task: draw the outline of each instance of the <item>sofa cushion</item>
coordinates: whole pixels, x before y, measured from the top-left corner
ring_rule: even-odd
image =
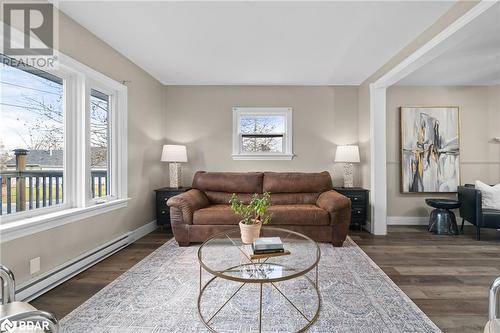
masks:
[[[200,209],[195,211],[193,215],[193,224],[196,225],[237,225],[242,218],[234,213],[233,213],[229,205],[225,204],[215,204],[208,207]]]
[[[330,225],[330,218],[329,213],[315,205],[305,204],[299,204],[297,205],[273,205],[269,207],[269,211],[272,215],[270,225]],[[220,204],[216,204],[195,211],[193,217],[193,225],[237,225],[241,219],[241,217],[233,213],[229,205]]]
[[[330,225],[330,217],[328,212],[315,205],[307,204],[294,204],[292,205],[273,205],[269,207],[269,211],[272,215],[270,224],[275,225]]]
[[[263,173],[259,172],[238,173],[228,172],[211,172],[199,171],[194,175],[192,187],[204,191],[211,191],[231,193],[262,193],[263,177]]]
[[[482,197],[482,209],[493,209],[500,210],[500,184],[492,186],[486,184],[480,181],[475,181],[475,188],[481,191]]]
[[[496,228],[500,228],[500,210],[496,209],[483,209],[483,214],[482,227]]]
[[[273,193],[298,193],[302,192],[309,193],[318,193],[330,190],[333,188],[330,174],[326,171],[319,173],[297,173],[295,172],[287,173],[265,172],[263,182],[263,191]]]

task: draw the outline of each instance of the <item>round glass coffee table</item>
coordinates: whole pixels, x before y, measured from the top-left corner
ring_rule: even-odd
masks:
[[[318,316],[321,303],[318,282],[318,266],[321,254],[318,244],[310,238],[300,233],[284,229],[264,226],[261,231],[260,237],[280,237],[284,245],[285,250],[291,254],[281,256],[261,258],[252,258],[253,253],[251,245],[242,244],[239,227],[215,235],[202,244],[197,252],[200,266],[199,281],[198,312],[202,321],[210,331],[217,332],[213,319],[222,315],[222,311],[235,296],[247,285],[257,285],[258,289],[252,296],[258,304],[258,332],[263,331],[263,307],[269,304],[264,299],[263,288],[271,288],[272,292],[276,292],[281,301],[290,305],[302,324],[295,331],[300,332],[304,331],[314,323]],[[233,292],[228,294],[229,287],[223,288],[225,294],[223,299],[218,301],[223,303],[209,309],[204,309],[203,302],[204,297],[214,283],[223,283],[235,282],[241,285]],[[286,281],[301,278],[299,290],[290,295],[279,283]],[[311,295],[301,303],[307,303],[308,311],[295,304],[294,300],[300,299],[301,294],[306,295],[308,291]],[[212,276],[204,284],[202,276],[204,271],[208,272]],[[246,296],[245,301],[250,297]],[[275,328],[267,327],[272,330]]]

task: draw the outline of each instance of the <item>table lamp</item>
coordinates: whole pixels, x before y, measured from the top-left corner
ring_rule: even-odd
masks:
[[[336,147],[335,162],[339,162],[344,163],[344,187],[353,187],[353,163],[359,163],[360,161],[359,149],[357,145],[340,145]]]
[[[164,145],[162,150],[161,161],[164,162],[169,162],[169,172],[170,188],[177,188],[181,187],[181,180],[182,176],[181,167],[181,163],[187,162],[187,153],[186,146],[180,145]]]

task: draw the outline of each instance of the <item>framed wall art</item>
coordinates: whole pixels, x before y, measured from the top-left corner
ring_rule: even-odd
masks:
[[[447,192],[456,192],[457,187],[460,183],[460,154],[459,121],[459,108],[454,106],[444,106],[442,107],[401,107],[401,184],[403,193],[424,193]]]

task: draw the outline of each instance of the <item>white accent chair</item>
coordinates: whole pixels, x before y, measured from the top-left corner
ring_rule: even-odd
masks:
[[[4,329],[5,331],[19,333],[25,333],[46,332],[46,330],[37,329],[37,327],[47,328],[50,333],[59,333],[59,324],[55,316],[47,312],[38,310],[28,303],[15,301],[15,279],[13,273],[7,267],[0,265],[0,278],[2,281],[2,303],[0,306],[0,329]],[[34,329],[27,329],[20,327],[14,328],[18,321],[29,322],[33,324]]]
[[[492,284],[490,288],[489,295],[489,320],[485,326],[484,333],[500,333],[500,320],[498,311],[498,307],[500,299],[500,277],[498,277]]]

